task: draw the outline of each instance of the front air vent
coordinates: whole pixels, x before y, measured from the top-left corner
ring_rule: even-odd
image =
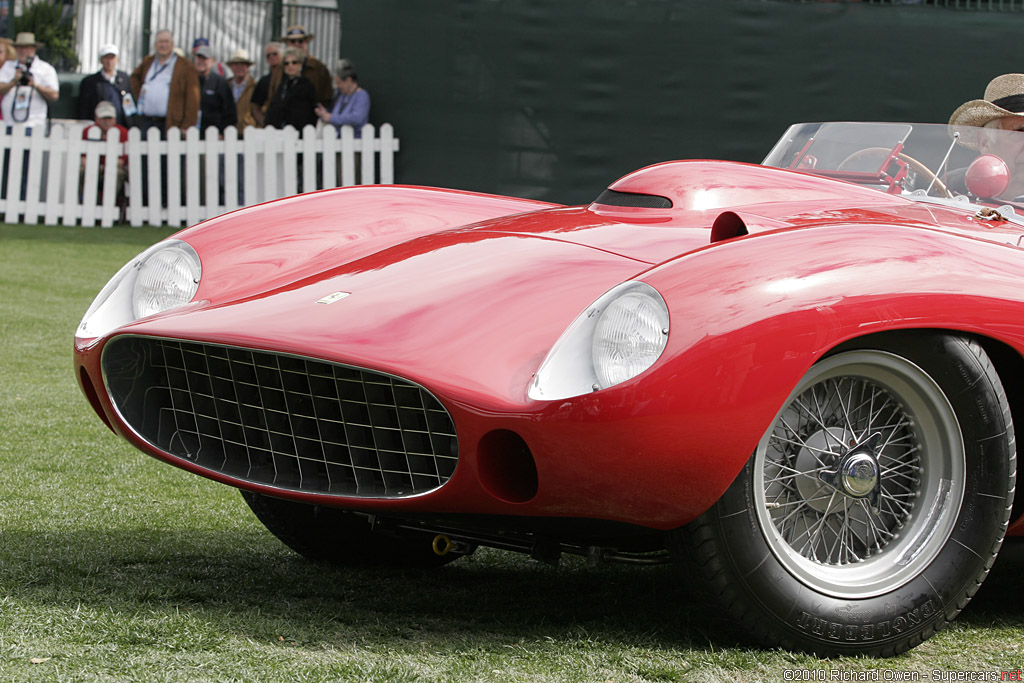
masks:
[[[425,493],[444,485],[453,475],[458,459],[458,444],[452,419],[440,402],[422,386],[387,374],[308,358],[235,347],[145,337],[121,336],[107,343],[102,362],[107,390],[120,416],[141,438],[167,454],[211,471],[249,482],[298,491],[370,498],[396,498]]]
[[[659,209],[672,208],[672,201],[667,197],[649,194],[616,191],[607,188],[593,203],[608,206],[639,208],[654,208]]]

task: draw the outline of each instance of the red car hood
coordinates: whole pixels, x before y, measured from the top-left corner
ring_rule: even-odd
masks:
[[[931,229],[938,225],[1015,245],[1020,235],[1020,226],[976,221],[970,211],[920,203],[857,185],[801,173],[733,162],[683,161],[655,165],[625,176],[609,187],[619,192],[669,198],[673,207],[664,209],[619,207],[596,203],[578,208],[528,200],[425,188],[390,186],[343,188],[288,199],[228,214],[179,233],[177,237],[191,243],[201,255],[205,277],[198,296],[219,303],[253,294],[256,289],[273,290],[424,236],[463,231],[530,235],[589,247],[654,265],[706,246],[713,241],[712,225],[726,212],[739,216],[748,234],[781,229],[841,223],[903,224]]]
[[[672,162],[637,171],[612,185],[612,190],[669,197],[674,207],[667,209],[634,209],[597,204],[570,208],[528,201],[388,186],[377,191],[340,192],[232,215],[206,225],[180,234],[198,249],[205,269],[198,302],[127,327],[150,334],[282,351],[386,371],[424,384],[473,391],[515,404],[524,402],[531,375],[572,320],[605,291],[657,264],[711,244],[713,221],[728,210],[742,216],[748,233],[847,222],[934,226],[940,217],[950,226],[978,231],[967,213],[923,205],[851,184],[781,170],[726,162]],[[224,248],[226,226],[238,240],[242,229],[258,230],[277,220],[281,236],[264,229],[256,247]],[[361,212],[376,217],[358,234],[330,238],[329,232]],[[440,204],[432,232],[416,223]],[[338,204],[339,215],[330,215],[331,202],[348,197],[357,203]],[[401,223],[399,239],[387,239],[389,226]],[[288,205],[306,212],[301,217],[282,215]],[[400,204],[420,213],[399,212]]]
[[[388,372],[426,385],[441,393],[480,392],[475,401],[525,402],[528,385],[547,352],[573,319],[604,291],[646,269],[644,263],[599,250],[539,237],[476,230],[447,232],[415,239],[279,288],[227,303],[200,301],[126,327],[123,331],[294,353]]]

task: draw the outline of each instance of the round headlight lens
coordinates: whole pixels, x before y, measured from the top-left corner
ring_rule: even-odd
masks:
[[[132,306],[136,319],[141,318],[185,304],[192,300],[198,288],[201,270],[200,262],[197,254],[190,246],[183,242],[176,242],[148,256],[139,266],[132,294]]]
[[[623,294],[608,304],[596,324],[593,340],[593,366],[600,388],[613,386],[639,375],[655,363],[667,344],[669,321],[667,308],[661,296],[655,296],[647,289],[637,288]]]
[[[198,255],[190,245],[180,240],[170,239],[155,244],[127,263],[106,285],[89,307],[76,332],[76,340],[95,340],[116,328],[144,317],[190,302],[197,292],[201,273],[201,263]]]
[[[656,289],[643,281],[626,281],[607,291],[579,315],[559,338],[540,366],[528,391],[528,396],[535,400],[555,400],[577,396],[610,387],[635,377],[651,367],[666,349],[669,333],[669,311],[666,302]]]

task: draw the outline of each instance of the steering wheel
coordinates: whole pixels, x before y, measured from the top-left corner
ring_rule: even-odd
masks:
[[[913,170],[925,178],[946,198],[953,198],[953,194],[934,172],[921,162],[910,156],[899,152],[896,157],[903,161]],[[872,147],[859,150],[851,154],[840,163],[837,170],[844,170],[848,165],[877,154],[882,160],[892,152],[889,148],[877,147]]]

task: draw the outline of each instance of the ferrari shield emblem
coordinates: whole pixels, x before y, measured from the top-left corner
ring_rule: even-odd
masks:
[[[349,292],[339,291],[328,295],[316,301],[316,303],[321,304],[331,304],[336,302],[349,296],[350,294]]]

